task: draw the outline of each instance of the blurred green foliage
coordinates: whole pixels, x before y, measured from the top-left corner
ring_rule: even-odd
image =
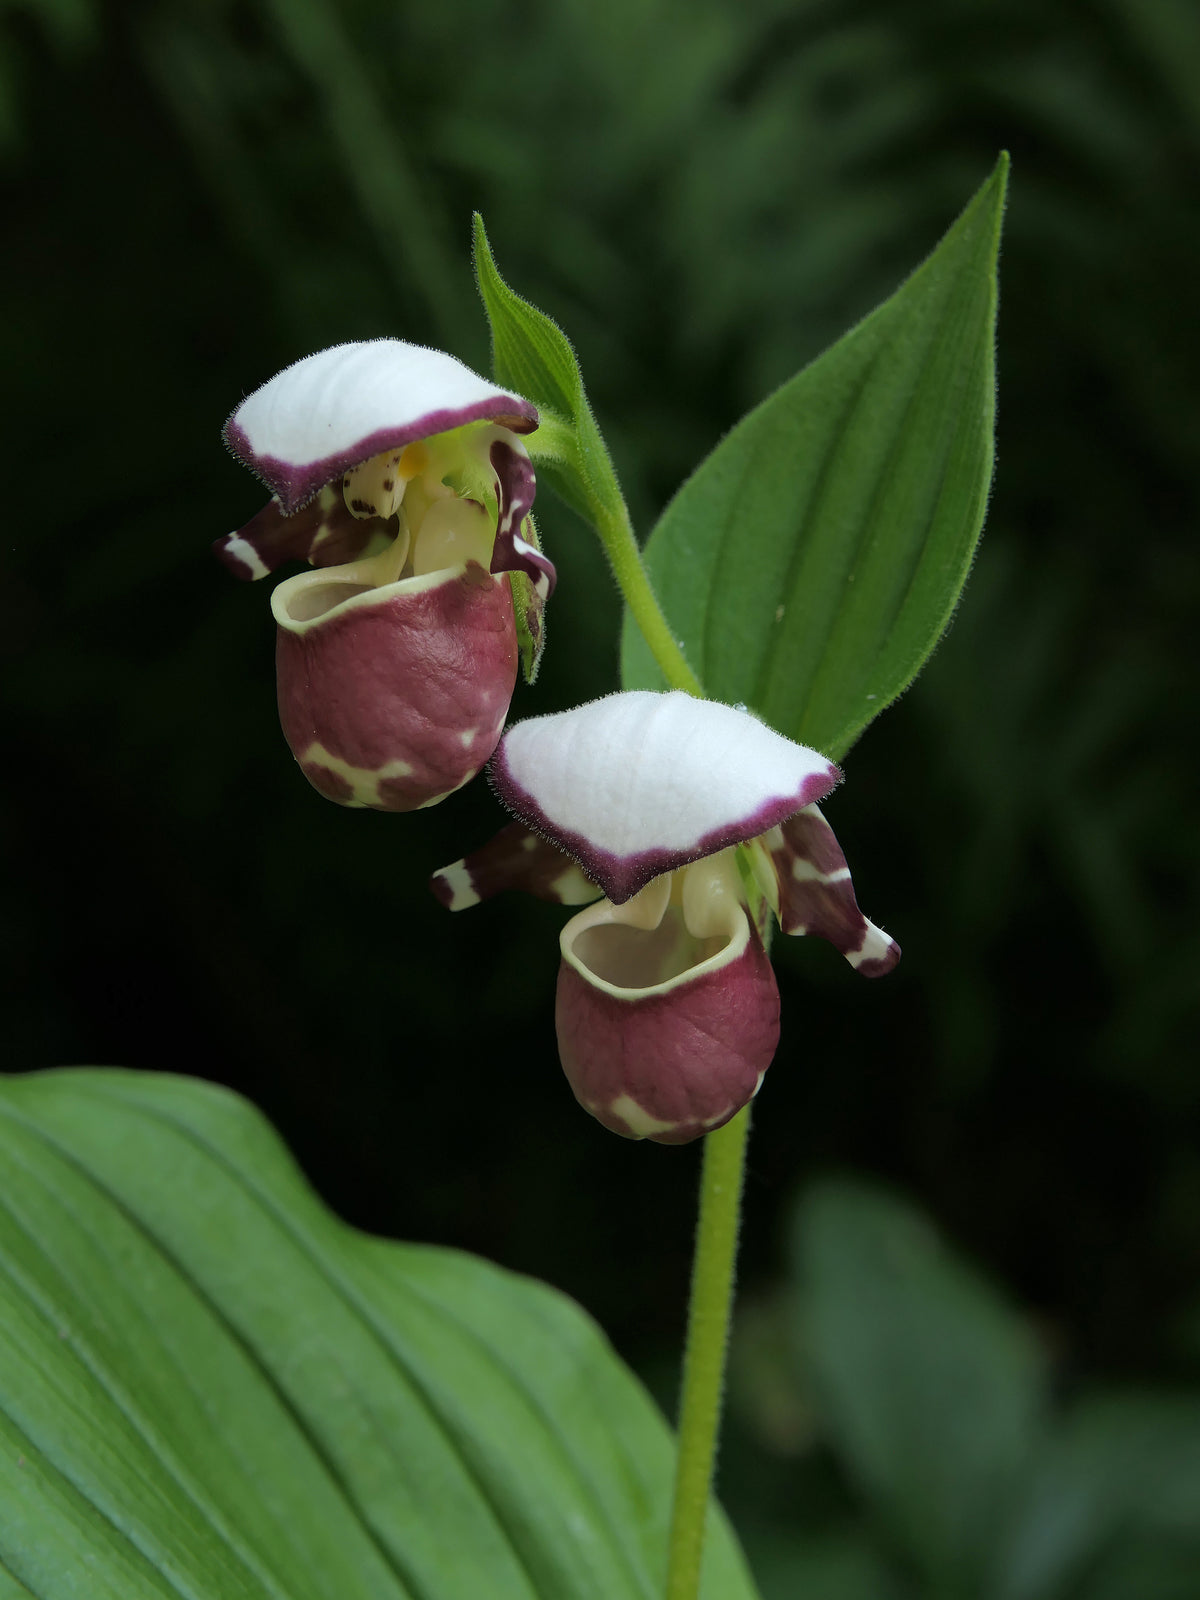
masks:
[[[921,1213],[890,1192],[841,1179],[811,1185],[795,1214],[789,1282],[750,1309],[734,1348],[734,1401],[744,1429],[768,1432],[777,1461],[773,1499],[797,1501],[791,1539],[784,1539],[743,1477],[726,1472],[767,1600],[811,1594],[825,1600],[1108,1600],[1180,1600],[1195,1594],[1200,1561],[1200,1396],[1090,1387],[1065,1398],[1052,1390],[1050,1352],[1038,1330],[949,1248]],[[818,1525],[796,1527],[814,1516],[815,1483],[824,1475]],[[793,1418],[787,1433],[774,1426],[782,1413]]]
[[[1199,852],[1195,723],[1200,332],[1191,308],[1200,256],[1200,18],[1190,0],[612,0],[473,0],[453,8],[363,0],[8,0],[0,10],[0,127],[6,188],[4,363],[10,398],[10,493],[3,545],[2,998],[7,1065],[96,1060],[201,1073],[245,1089],[275,1118],[326,1195],[351,1219],[402,1236],[462,1244],[547,1277],[582,1298],[637,1363],[654,1364],[680,1332],[695,1157],[619,1143],[576,1111],[554,1061],[550,1006],[559,913],[514,900],[451,919],[423,897],[427,872],[486,838],[498,818],[483,786],[408,820],[338,812],[294,773],[275,722],[267,595],[229,583],[206,546],[258,510],[263,494],[218,447],[219,423],[241,396],[302,352],[381,332],[437,343],[484,367],[488,340],[469,271],[469,213],[481,209],[506,276],[568,331],[642,529],[723,429],[888,293],[930,248],[1005,147],[1014,157],[1002,276],[998,478],[983,550],[951,634],[918,684],[853,753],[831,813],[867,911],[901,939],[906,959],[887,985],[858,985],[830,951],[779,940],[785,1038],[758,1106],[743,1256],[751,1307],[782,1271],[785,1202],[801,1175],[847,1165],[902,1183],[1038,1317],[1063,1397],[1102,1380],[1200,1384],[1200,1079],[1195,1068]],[[615,684],[618,613],[598,548],[548,496],[538,520],[560,571],[543,674],[515,714],[554,709]],[[792,1489],[763,1437],[730,1444],[724,1493],[757,1483],[756,1513],[786,1551],[848,1493],[828,1464]],[[1161,1546],[1146,1523],[1120,1574],[1070,1594],[1146,1596]],[[835,1543],[825,1546],[826,1593],[876,1567]],[[1161,1462],[1167,1447],[1152,1427],[1140,1449]]]

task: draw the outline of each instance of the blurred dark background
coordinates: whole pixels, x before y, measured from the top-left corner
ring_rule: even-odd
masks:
[[[302,782],[277,731],[267,590],[231,582],[207,546],[260,508],[265,494],[222,450],[218,429],[232,405],[283,365],[323,344],[387,333],[441,346],[486,371],[488,337],[468,268],[469,213],[483,211],[502,271],[569,331],[643,532],[684,474],[740,414],[878,302],[924,256],[1007,147],[1014,167],[1001,275],[999,469],[982,551],[952,630],[920,683],[861,740],[831,811],[865,909],[902,941],[906,959],[887,984],[860,983],[828,948],[780,943],[784,1041],[755,1113],[726,1498],[744,1520],[770,1595],[790,1593],[803,1539],[835,1522],[887,1546],[808,1393],[805,1364],[775,1350],[795,1195],[831,1169],[866,1174],[915,1200],[1020,1310],[1052,1374],[1055,1405],[1105,1385],[1184,1395],[1200,1382],[1200,1065],[1197,1056],[1196,616],[1200,333],[1200,14],[1190,0],[524,0],[421,7],[408,0],[7,0],[0,8],[0,142],[6,186],[3,326],[10,487],[0,552],[5,780],[0,796],[3,1055],[11,1071],[81,1061],[197,1074],[239,1088],[271,1116],[328,1202],[364,1228],[470,1248],[576,1295],[669,1401],[686,1291],[697,1152],[621,1143],[577,1111],[555,1062],[551,1008],[559,911],[513,898],[452,920],[425,892],[428,872],[487,838],[500,819],[483,785],[408,819],[337,810]],[[560,575],[542,678],[513,714],[553,710],[614,686],[618,608],[590,535],[547,494],[538,509]],[[814,1594],[889,1594],[851,1557]]]

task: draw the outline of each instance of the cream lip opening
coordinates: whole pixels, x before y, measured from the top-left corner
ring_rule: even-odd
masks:
[[[324,616],[344,602],[371,590],[372,585],[341,582],[330,582],[304,586],[288,597],[286,608],[289,619],[295,622],[308,622]]]
[[[577,960],[600,980],[618,988],[640,989],[671,981],[721,952],[732,940],[729,933],[699,939],[687,931],[679,906],[671,905],[657,928],[648,930],[616,922],[600,923],[582,930],[573,943],[572,952]]]

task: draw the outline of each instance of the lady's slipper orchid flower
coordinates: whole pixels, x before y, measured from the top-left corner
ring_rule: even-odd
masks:
[[[590,903],[562,931],[556,1021],[561,1062],[578,1101],[605,1126],[627,1137],[683,1144],[726,1122],[756,1094],[779,1041],[779,997],[763,941],[769,906],[785,933],[826,938],[866,977],[882,976],[900,960],[899,946],[859,911],[843,854],[817,805],[841,779],[838,768],[815,751],[791,742],[745,711],[678,693],[619,693],[564,713],[522,721],[505,734],[489,767],[493,788],[517,818],[489,844],[434,876],[433,891],[450,910],[459,910],[512,886],[564,904]]]
[[[541,647],[543,608],[554,584],[554,567],[538,550],[530,516],[535,475],[519,436],[538,427],[532,403],[489,384],[451,356],[387,338],[329,348],[289,366],[242,402],[224,427],[227,445],[274,493],[269,505],[238,532],[217,542],[217,554],[241,578],[261,578],[289,558],[307,559],[317,569],[289,579],[274,589],[279,707],[284,733],[307,778],[321,793],[343,804],[401,811],[432,805],[476,775],[501,736],[521,657],[531,679]]]

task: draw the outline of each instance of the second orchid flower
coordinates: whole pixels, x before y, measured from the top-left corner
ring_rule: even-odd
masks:
[[[539,425],[535,407],[479,377],[451,356],[390,338],[336,346],[294,363],[242,402],[225,425],[226,443],[274,492],[270,504],[243,528],[216,543],[221,560],[242,578],[262,578],[287,559],[306,559],[317,569],[282,582],[274,591],[279,708],[284,734],[307,778],[323,795],[346,805],[404,812],[434,804],[472,778],[492,753],[503,728],[522,656],[531,678],[541,649],[543,609],[554,585],[554,568],[538,549],[530,513],[535,493],[534,471],[519,437]]]
[[[779,996],[764,942],[769,907],[785,934],[813,934],[832,943],[863,977],[882,976],[898,963],[900,946],[860,913],[844,855],[817,805],[841,779],[834,763],[772,730],[747,712],[679,693],[626,692],[569,711],[518,723],[503,739],[489,769],[494,789],[518,818],[489,844],[434,876],[434,893],[456,911],[512,886],[564,904],[591,903],[562,929],[556,1020],[560,1059],[576,1097],[605,1126],[627,1137],[683,1144],[725,1123],[756,1094],[779,1043]]]

